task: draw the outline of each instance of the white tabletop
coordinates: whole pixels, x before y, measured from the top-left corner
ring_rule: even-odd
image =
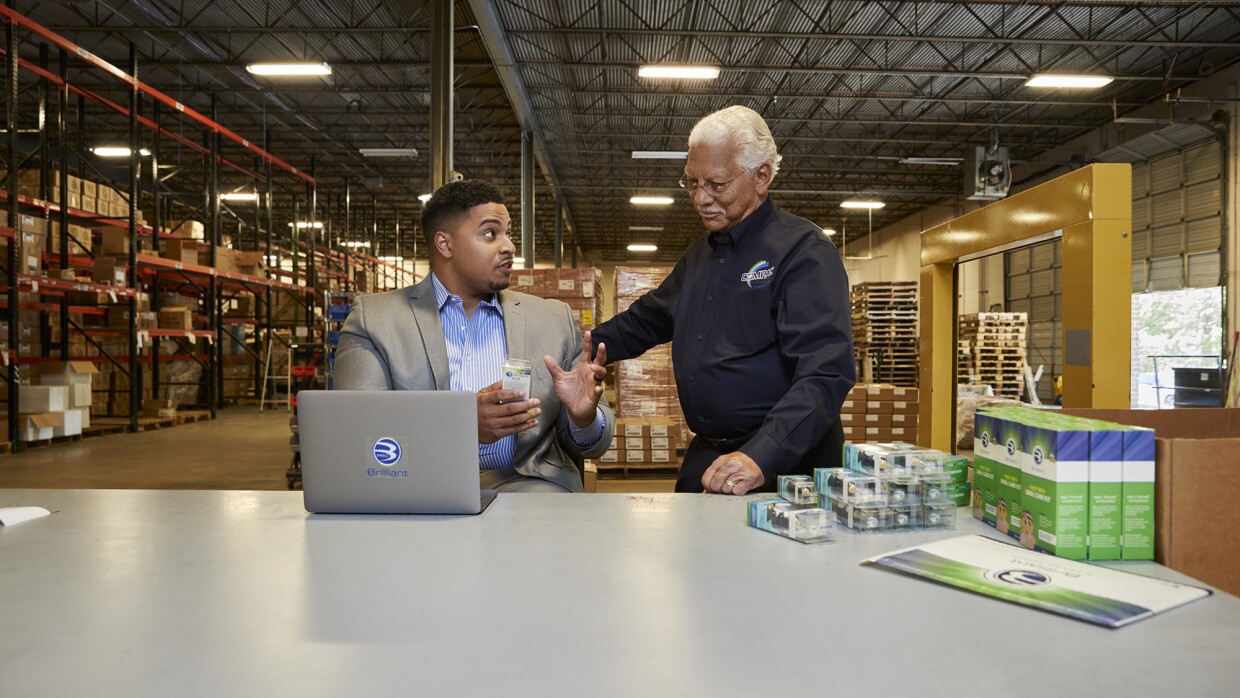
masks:
[[[336,695],[653,696],[892,695],[1235,695],[1240,681],[1240,598],[1221,593],[1120,630],[1109,630],[858,564],[867,556],[987,528],[968,518],[954,531],[865,537],[838,530],[836,543],[808,546],[746,526],[744,501],[707,495],[503,495],[478,517],[308,516],[297,492],[0,490],[0,506],[39,505],[54,511],[51,516],[0,530],[0,696]],[[1153,563],[1126,563],[1123,569],[1181,581],[1188,579]]]

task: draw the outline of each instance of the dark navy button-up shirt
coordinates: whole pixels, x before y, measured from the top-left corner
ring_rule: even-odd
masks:
[[[803,456],[824,440],[855,380],[848,282],[840,255],[815,224],[776,208],[769,198],[730,231],[706,234],[693,242],[664,282],[592,332],[593,344],[606,343],[608,362],[636,357],[655,346],[672,340],[673,367],[685,419],[694,432],[709,438],[731,438],[757,432],[741,449],[760,466],[768,482],[798,466]]]

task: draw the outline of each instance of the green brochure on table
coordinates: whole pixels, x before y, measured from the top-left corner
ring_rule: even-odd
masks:
[[[995,598],[1052,612],[1107,627],[1117,628],[1210,595],[1210,590],[1046,555],[982,536],[966,535],[897,551],[865,560],[862,564],[881,566]]]

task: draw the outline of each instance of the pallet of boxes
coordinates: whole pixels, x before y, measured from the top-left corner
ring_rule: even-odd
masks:
[[[603,301],[602,272],[595,268],[577,268],[573,269],[539,269],[513,270],[510,289],[543,298],[558,300],[568,305],[572,315],[581,330],[593,329],[600,321],[600,313]]]
[[[615,366],[616,412],[618,420],[642,418],[669,420],[673,425],[669,432],[679,450],[689,443],[690,436],[679,401],[672,366],[671,343],[651,348],[641,356],[618,362]],[[645,293],[657,287],[672,271],[672,267],[632,267],[620,266],[615,268],[615,283],[616,313],[622,312]],[[678,454],[673,451],[671,464],[651,463],[647,467],[668,467],[678,470],[680,462]],[[610,463],[600,463],[600,467],[624,467],[626,471],[640,464],[629,462],[618,466]]]
[[[621,469],[626,476],[630,470],[678,469],[678,450],[685,447],[677,422],[669,418],[659,417],[617,417],[615,435],[610,449],[597,460],[598,468]]]
[[[917,389],[884,384],[858,383],[849,393],[841,410],[841,422],[846,442],[886,442],[895,441],[916,442],[918,434],[917,427],[919,407]]]

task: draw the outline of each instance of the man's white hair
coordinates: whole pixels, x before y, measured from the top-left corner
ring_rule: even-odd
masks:
[[[736,105],[715,112],[704,117],[696,124],[689,135],[688,144],[690,149],[697,145],[706,143],[732,145],[737,148],[737,164],[750,175],[765,162],[771,164],[772,180],[778,171],[782,157],[778,152],[771,132],[761,115],[747,107]]]

